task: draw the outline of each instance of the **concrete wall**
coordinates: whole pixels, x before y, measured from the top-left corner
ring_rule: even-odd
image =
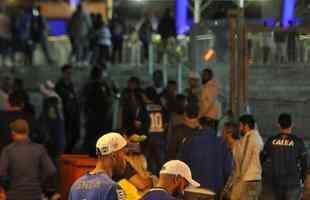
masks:
[[[310,81],[309,77],[310,73],[309,66],[304,65],[292,64],[293,65],[279,66],[251,66],[249,72],[249,81],[250,85],[249,89],[250,101],[251,106],[257,118],[259,126],[263,135],[269,135],[277,132],[277,117],[282,112],[291,112],[294,118],[295,130],[296,133],[310,140],[310,134],[307,133],[310,131]]]

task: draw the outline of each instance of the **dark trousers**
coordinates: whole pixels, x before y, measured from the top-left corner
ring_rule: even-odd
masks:
[[[117,63],[117,62],[121,63],[122,61],[122,57],[123,41],[121,40],[115,40],[114,39],[113,44],[112,59],[113,63]]]
[[[165,161],[166,153],[166,141],[165,137],[163,133],[151,133],[149,136],[148,140],[148,144],[147,148],[148,148],[147,154],[147,158],[149,169],[152,173],[153,174],[158,175],[160,170],[163,165]]]
[[[81,125],[80,115],[78,114],[74,116],[66,115],[65,113],[65,122],[66,146],[65,152],[68,153],[72,153],[74,147],[78,141],[80,136],[80,123]]]
[[[99,50],[100,58],[102,62],[100,63],[105,63],[110,60],[110,51],[109,46],[104,45],[100,45]]]
[[[300,188],[295,188],[285,189],[277,187],[274,187],[274,192],[275,200],[299,200],[300,198],[301,193]]]

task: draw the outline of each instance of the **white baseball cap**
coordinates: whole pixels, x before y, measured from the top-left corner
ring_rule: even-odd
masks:
[[[179,160],[172,160],[165,163],[160,172],[160,174],[161,174],[179,175],[188,181],[193,187],[199,187],[200,185],[199,183],[192,179],[192,176],[191,171],[188,165],[187,165],[183,162]]]
[[[114,152],[118,151],[122,149],[127,145],[127,141],[125,139],[121,134],[113,132],[106,134],[101,137],[97,140],[96,147],[97,156],[98,155],[108,155]]]
[[[200,76],[198,72],[196,71],[190,71],[188,77],[190,79],[200,79]]]

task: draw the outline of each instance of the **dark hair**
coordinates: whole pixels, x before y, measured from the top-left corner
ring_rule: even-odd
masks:
[[[233,122],[226,122],[224,125],[223,131],[231,135],[233,139],[239,139],[239,135],[238,124]]]
[[[187,104],[187,106],[185,108],[185,113],[187,117],[192,119],[197,118],[198,118],[199,112],[199,105],[196,103],[189,103],[191,104]]]
[[[211,69],[207,68],[206,67],[203,71],[203,73],[208,73],[210,77],[210,80],[213,79],[214,75],[213,71]]]
[[[168,85],[177,85],[177,82],[174,80],[169,80],[168,83]]]
[[[248,114],[244,115],[242,115],[239,119],[240,122],[244,125],[248,125],[250,129],[254,129],[255,127],[255,120],[253,116]]]
[[[207,117],[201,117],[199,120],[200,125],[204,128],[213,128],[215,131],[217,128],[218,123],[217,120]]]
[[[134,76],[130,77],[128,81],[133,83],[137,85],[139,88],[140,86],[140,79],[138,78],[139,77]]]
[[[12,92],[9,96],[8,100],[10,105],[16,107],[24,107],[25,102],[24,97],[25,96],[21,93],[17,91],[13,91],[15,92]]]
[[[102,74],[102,68],[98,67],[93,67],[90,74],[90,78],[93,80],[97,80],[101,78]]]
[[[161,70],[158,70],[154,71],[153,75],[153,79],[157,76],[161,76],[162,77],[163,76],[163,72]]]
[[[67,71],[68,70],[72,69],[72,66],[69,64],[65,64],[61,69],[61,70],[63,73]]]
[[[284,129],[290,128],[292,125],[292,118],[290,114],[286,113],[283,113],[279,115],[278,122],[281,128]]]
[[[176,113],[179,114],[184,114],[186,106],[187,99],[185,95],[179,94],[176,97],[175,105]]]
[[[19,78],[15,78],[13,84],[14,89],[17,90],[23,90],[24,88],[24,81],[23,80]]]
[[[144,92],[143,92],[147,98],[153,102],[153,103],[160,104],[158,96],[156,92],[153,88],[146,88],[148,89],[144,90]]]

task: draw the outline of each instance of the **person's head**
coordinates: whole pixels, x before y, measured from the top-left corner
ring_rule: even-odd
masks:
[[[175,105],[176,113],[182,115],[180,114],[184,114],[185,112],[186,107],[187,103],[187,99],[185,95],[180,94],[179,93],[176,97]]]
[[[291,133],[293,125],[292,120],[292,118],[290,114],[286,113],[282,113],[282,115],[281,113],[278,119],[278,123],[280,128],[282,132],[289,133]]]
[[[114,174],[118,174],[122,173],[125,168],[126,164],[126,157],[125,148],[127,144],[127,142],[123,136],[118,133],[112,132],[107,134],[106,134],[101,137],[97,140],[96,147],[96,151],[98,158],[97,167],[104,168],[103,170],[107,170],[110,176]]]
[[[177,82],[173,80],[169,80],[167,86],[167,91],[170,95],[175,96],[177,95]]]
[[[161,70],[156,70],[153,74],[153,80],[155,87],[159,88],[163,86],[163,74]]]
[[[202,83],[204,84],[208,82],[213,79],[213,75],[214,77],[213,72],[211,69],[207,68],[203,70],[202,77]]]
[[[172,16],[171,9],[170,8],[166,8],[164,12],[164,17],[167,18],[171,17]]]
[[[254,117],[252,115],[248,115],[248,114],[246,115],[242,115],[239,119],[239,128],[242,134],[245,134],[254,129],[255,129],[255,122],[256,124]]]
[[[216,130],[217,128],[217,121],[214,119],[207,117],[203,117],[199,118],[199,123],[201,126],[201,127],[205,129],[210,128]]]
[[[102,68],[98,67],[93,67],[90,74],[90,79],[93,80],[100,80],[102,77],[102,70],[103,72]]]
[[[14,141],[18,141],[27,139],[28,138],[29,130],[29,126],[27,121],[23,119],[17,119],[9,124],[10,130],[11,130],[12,138]]]
[[[199,183],[192,179],[192,176],[191,171],[188,165],[187,166],[184,162],[177,160],[171,160],[164,164],[160,172],[159,181],[159,186],[163,186],[166,190],[172,194],[176,194],[183,193],[186,187],[190,186],[195,187],[199,187],[200,185]]]
[[[8,97],[9,104],[11,108],[23,109],[25,104],[25,102],[23,94],[18,91],[15,91],[10,94],[9,95],[9,99]]]
[[[156,92],[156,91],[150,88],[146,89],[143,93],[144,102],[147,103],[149,103],[160,104],[160,100],[157,93]]]
[[[196,103],[188,103],[185,108],[185,118],[191,120],[195,119],[196,120],[198,119],[199,115],[199,105]]]
[[[71,80],[72,70],[72,66],[68,64],[67,64],[65,65],[64,65],[61,69],[63,77],[65,80]]]
[[[235,141],[239,139],[239,135],[238,124],[233,122],[227,122],[224,124],[223,133],[223,137],[226,142],[231,146],[232,146]]]
[[[23,80],[19,78],[15,78],[13,81],[13,90],[15,91],[20,90],[24,90],[24,81]]]
[[[76,10],[80,12],[83,11],[83,4],[81,3],[79,3],[76,9]]]
[[[6,76],[2,78],[1,77],[1,81],[0,86],[3,91],[7,93],[9,93],[12,89],[13,85],[13,81],[10,77]]]
[[[130,77],[130,79],[128,81],[128,89],[131,91],[133,91],[140,88],[140,79],[138,77],[132,76],[134,77]]]
[[[188,82],[189,88],[198,88],[200,84],[200,77],[199,73],[195,71],[191,71],[188,76]]]

